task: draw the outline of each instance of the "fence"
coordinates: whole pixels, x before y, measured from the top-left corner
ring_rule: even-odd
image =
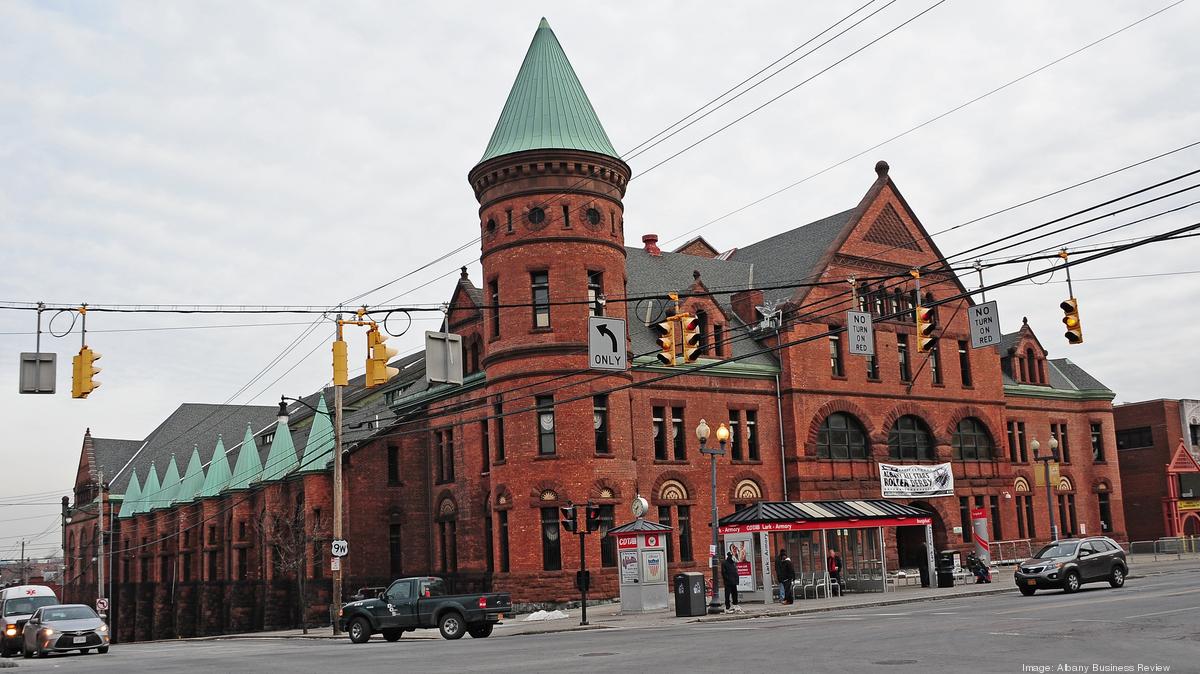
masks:
[[[1152,555],[1155,562],[1161,557],[1181,559],[1187,556],[1200,556],[1200,536],[1191,536],[1187,537],[1174,537],[1162,538],[1151,541],[1130,541],[1127,547],[1130,555]]]
[[[1034,553],[1032,549],[1033,543],[1032,539],[1017,539],[1005,541],[994,541],[989,544],[989,553],[994,564],[1016,564],[1033,556]]]

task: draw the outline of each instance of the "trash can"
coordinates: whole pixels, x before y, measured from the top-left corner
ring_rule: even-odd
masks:
[[[936,567],[937,575],[937,588],[951,588],[954,584],[954,550],[943,550],[938,555]]]
[[[689,617],[706,615],[707,603],[704,574],[696,572],[684,572],[674,576],[674,590],[676,613],[677,617]]]

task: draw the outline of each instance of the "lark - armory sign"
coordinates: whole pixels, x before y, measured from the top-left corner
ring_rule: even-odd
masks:
[[[952,496],[954,492],[953,476],[950,463],[945,463],[931,466],[919,465],[897,465],[878,463],[882,486],[882,497],[887,498],[914,498]]]

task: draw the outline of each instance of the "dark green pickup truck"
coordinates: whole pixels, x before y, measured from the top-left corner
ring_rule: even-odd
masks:
[[[396,641],[407,631],[437,627],[445,639],[451,640],[461,638],[465,632],[476,638],[484,638],[490,635],[494,627],[512,608],[510,595],[506,593],[447,595],[444,580],[434,577],[415,577],[396,580],[376,598],[352,602],[343,606],[339,615],[339,624],[354,643],[366,643],[374,633],[381,633],[387,641]]]

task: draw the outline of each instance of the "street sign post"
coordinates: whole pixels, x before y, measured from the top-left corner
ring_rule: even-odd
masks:
[[[333,540],[331,544],[331,553],[334,557],[338,558],[346,556],[348,553],[348,542],[342,538],[337,540]]]
[[[331,571],[341,571],[341,557],[332,557],[331,560]]]
[[[589,350],[588,361],[590,369],[611,370],[623,371],[627,369],[627,356],[625,346],[626,324],[624,319],[599,316],[590,316],[588,323],[588,336]]]
[[[996,301],[989,301],[968,308],[968,319],[970,330],[972,348],[980,348],[999,345],[1001,336],[1001,329]]]
[[[108,610],[109,606],[109,602],[107,598],[102,597],[97,599],[96,604],[96,608],[97,612],[104,612]]]
[[[846,324],[847,338],[849,346],[849,353],[855,355],[871,356],[875,355],[872,315],[868,312],[848,311]]]

